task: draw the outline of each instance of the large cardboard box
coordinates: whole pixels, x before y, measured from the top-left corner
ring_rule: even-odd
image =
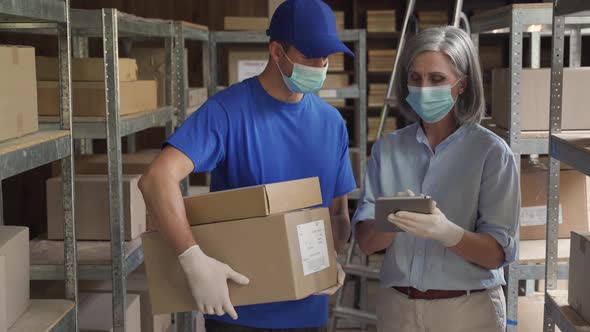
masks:
[[[119,115],[125,115],[145,111],[154,111],[157,107],[157,95],[156,81],[150,80],[138,80],[140,81],[119,82],[119,100],[120,104]],[[105,93],[105,89],[104,82],[73,82],[72,85],[72,99],[73,115],[80,117],[105,117],[106,112]],[[52,81],[38,81],[37,86],[39,109],[39,115],[55,116],[59,115],[59,86],[58,82]]]
[[[250,279],[250,285],[240,286],[230,281],[228,284],[232,303],[236,306],[302,299],[336,284],[337,280],[336,260],[332,237],[329,211],[326,207],[272,215],[267,217],[210,224],[191,227],[195,239],[207,255],[227,264]],[[160,314],[196,310],[196,306],[184,274],[175,252],[163,239],[159,233],[145,233],[142,237],[149,288],[153,313]]]
[[[550,68],[541,69],[523,69],[521,75],[520,126],[523,131],[539,131],[548,130],[549,121],[550,79]],[[562,130],[583,130],[590,129],[590,113],[586,109],[590,99],[587,89],[590,84],[590,68],[564,68],[563,81]],[[492,116],[499,127],[509,128],[510,124],[509,118],[510,110],[509,104],[510,88],[510,74],[509,69],[494,69],[492,73]]]
[[[29,271],[30,267],[29,260],[29,231],[27,227],[11,226],[0,226],[0,256],[4,262],[3,266],[4,274],[4,278],[0,274],[0,281],[6,284],[5,290],[0,290],[0,295],[5,295],[0,300],[0,318],[4,317],[4,324],[0,321],[0,328],[3,324],[7,328],[13,325],[16,321],[28,308],[30,295],[29,280]]]
[[[71,58],[71,71],[72,81],[104,81],[104,58]],[[59,73],[58,58],[54,57],[37,56],[36,58],[37,76],[37,81],[59,81]],[[133,81],[138,80],[138,68],[135,59],[119,58],[118,69],[119,67],[119,81]]]
[[[224,19],[224,30],[236,30],[249,31],[264,30],[268,29],[269,25],[269,18],[265,17],[247,17],[229,16],[225,16]]]
[[[539,164],[534,165],[523,161],[521,167],[521,189],[520,240],[538,240],[545,239],[545,228],[547,211],[546,207],[547,199],[547,178],[546,159],[541,159]],[[561,215],[559,229],[559,238],[570,238],[570,231],[586,231],[590,229],[588,218],[586,176],[562,164],[560,175],[560,207]]]
[[[158,106],[162,106],[166,105],[166,50],[163,48],[145,48],[133,47],[129,56],[137,61],[138,71],[138,76],[140,80],[155,80],[157,83],[157,102]],[[184,75],[185,79],[184,84],[185,88],[188,88],[188,53],[186,48],[184,51]]]
[[[80,332],[113,332],[112,307],[112,294],[103,294],[81,293],[79,296],[79,311],[78,315]],[[142,332],[140,318],[140,299],[138,295],[134,294],[127,294],[127,298],[125,330],[129,332]]]
[[[75,211],[76,223],[77,240],[110,240],[110,232],[108,180],[106,175],[78,175],[75,180],[75,197],[76,207]],[[135,239],[146,231],[146,207],[141,193],[138,187],[139,175],[123,175],[123,190],[124,234],[127,241]],[[62,182],[61,178],[52,178],[47,181],[47,207],[48,229],[48,240],[63,240],[63,207]]]
[[[231,49],[228,54],[228,58],[229,68],[228,72],[230,85],[237,83],[249,78],[259,75],[264,69],[268,63],[269,55],[268,50],[263,49],[259,50],[243,50]]]
[[[583,318],[590,323],[590,285],[589,281],[590,273],[590,232],[572,232],[570,248],[569,275],[569,282],[568,301],[570,306]]]
[[[127,279],[127,292],[130,294],[135,294],[139,295],[140,305],[141,331],[144,332],[165,332],[172,324],[170,314],[158,315],[153,315],[151,308],[151,303],[148,292],[147,277],[146,279],[145,270],[141,269],[130,274]],[[79,291],[85,293],[112,293],[112,282],[110,281],[79,281]]]
[[[34,132],[38,130],[37,96],[35,73],[35,69],[34,48],[28,47],[0,45],[0,71],[1,75],[0,82],[0,141],[18,137]]]
[[[191,225],[198,225],[216,222],[259,217],[315,206],[322,204],[321,190],[318,177],[311,178],[261,185],[208,193],[185,198],[184,201],[188,220]]]

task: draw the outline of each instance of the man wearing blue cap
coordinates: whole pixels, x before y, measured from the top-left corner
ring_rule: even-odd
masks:
[[[251,331],[293,329],[301,331],[324,331],[328,318],[328,295],[334,294],[344,281],[344,273],[338,264],[338,285],[302,300],[267,304],[233,307],[230,301],[227,283],[229,279],[238,284],[247,285],[250,280],[225,264],[206,255],[192,237],[178,183],[191,172],[211,171],[211,190],[216,191],[310,177],[319,177],[324,205],[330,209],[335,246],[337,250],[342,249],[350,234],[347,194],[356,188],[349,158],[347,129],[340,113],[313,93],[322,87],[328,68],[327,55],[340,52],[353,54],[338,38],[334,14],[328,6],[320,0],[287,0],[278,7],[272,18],[269,30],[269,62],[262,74],[234,85],[213,96],[168,139],[162,152],[142,177],[140,185],[149,213],[158,224],[159,231],[177,252],[199,310],[206,314],[206,327],[208,332],[225,331]]]

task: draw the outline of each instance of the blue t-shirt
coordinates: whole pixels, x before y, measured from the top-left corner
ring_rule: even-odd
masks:
[[[188,156],[194,162],[194,172],[211,171],[211,190],[215,191],[319,176],[324,207],[329,207],[333,199],[348,193],[356,188],[349,157],[348,134],[343,118],[337,110],[313,94],[306,94],[299,103],[287,103],[276,100],[265,91],[257,78],[251,78],[228,88],[211,97],[203,106],[189,117],[185,122],[166,142]],[[214,319],[245,326],[260,328],[295,328],[318,327],[326,325],[328,317],[328,296],[312,296],[304,300],[236,307],[239,318],[236,322],[228,316],[207,316],[206,319]]]

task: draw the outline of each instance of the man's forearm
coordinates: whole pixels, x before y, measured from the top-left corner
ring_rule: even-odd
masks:
[[[459,243],[453,247],[447,249],[471,263],[490,269],[497,269],[504,261],[505,257],[503,249],[491,235],[487,234],[482,234],[466,231],[463,237]]]
[[[335,215],[331,217],[332,229],[335,248],[337,252],[341,252],[344,248],[349,239],[351,230],[350,219],[348,215]]]
[[[178,255],[182,254],[185,250],[196,244],[188,223],[182,195],[179,184],[170,180],[171,177],[166,174],[155,172],[144,175],[141,179],[140,186],[148,212],[153,221],[157,224],[158,230],[164,238],[174,249]]]

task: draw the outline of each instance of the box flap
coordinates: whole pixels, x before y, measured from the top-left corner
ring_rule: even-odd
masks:
[[[265,185],[266,193],[268,199],[269,213],[272,214],[279,213],[306,208],[323,204],[320,185],[318,177],[317,177],[303,179],[283,182],[270,184]]]
[[[190,225],[198,225],[224,221],[248,218],[258,216],[263,216],[268,214],[268,209],[266,201],[266,194],[263,186],[255,186],[245,188],[216,192],[185,198],[185,208]]]

